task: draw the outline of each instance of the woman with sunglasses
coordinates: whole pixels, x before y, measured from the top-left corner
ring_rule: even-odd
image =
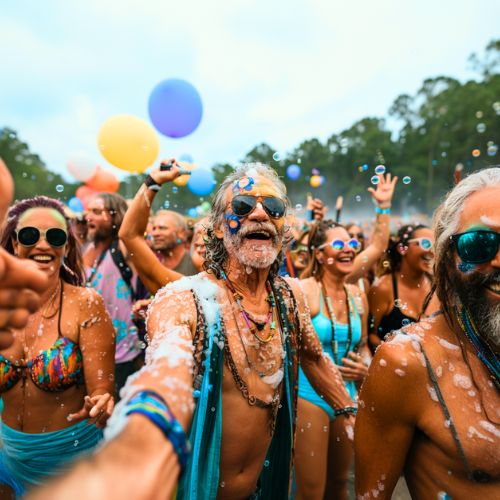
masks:
[[[431,289],[431,276],[433,260],[433,247],[434,237],[431,229],[423,225],[405,225],[398,231],[396,239],[391,241],[387,253],[388,271],[379,279],[374,282],[368,294],[370,310],[369,342],[373,350],[382,343],[384,337],[392,331],[398,330],[416,320],[425,312],[429,313],[438,309],[436,299],[432,300],[424,312],[424,306],[425,300]]]
[[[330,356],[343,375],[346,387],[352,399],[356,399],[356,383],[360,383],[366,375],[370,353],[366,346],[368,306],[366,296],[354,285],[346,284],[346,278],[352,272],[355,257],[359,249],[359,241],[351,238],[344,227],[332,221],[325,220],[313,225],[309,237],[310,261],[302,276],[301,283],[309,305],[312,323],[321,342],[325,353]],[[299,378],[296,460],[297,499],[347,498],[347,476],[352,457],[352,438],[345,433],[342,413],[336,413],[314,390],[300,369]]]
[[[112,325],[101,298],[93,290],[83,287],[84,274],[80,250],[60,202],[46,197],[40,196],[18,202],[10,209],[1,239],[1,246],[10,253],[33,262],[48,278],[49,286],[41,296],[41,308],[30,315],[25,328],[13,329],[14,343],[7,349],[0,350],[0,391],[4,404],[1,434],[3,448],[0,457],[0,493],[5,496],[13,492],[21,497],[26,490],[60,471],[79,454],[92,450],[101,438],[101,430],[113,410],[114,337]]]

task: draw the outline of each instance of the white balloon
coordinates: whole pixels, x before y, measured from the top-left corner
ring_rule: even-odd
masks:
[[[95,175],[97,168],[97,164],[95,160],[89,155],[83,152],[76,152],[71,155],[67,162],[67,168],[70,173],[73,177],[79,181],[83,182],[87,181]]]

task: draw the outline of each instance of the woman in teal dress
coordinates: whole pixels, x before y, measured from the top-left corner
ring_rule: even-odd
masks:
[[[370,353],[366,343],[368,306],[366,296],[357,286],[346,284],[346,277],[352,272],[354,259],[360,247],[359,241],[350,237],[346,229],[332,221],[322,221],[312,227],[309,240],[310,262],[302,275],[302,284],[310,310],[313,325],[325,352],[342,372],[346,387],[352,399],[356,399],[356,385],[366,376]],[[320,500],[324,498],[347,499],[347,476],[352,457],[352,434],[352,429],[344,430],[343,416],[335,416],[334,411],[311,386],[304,373],[300,369],[295,470],[296,475],[297,499]]]

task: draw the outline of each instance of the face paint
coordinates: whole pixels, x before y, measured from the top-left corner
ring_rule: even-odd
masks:
[[[237,233],[240,230],[241,226],[241,218],[232,213],[230,213],[226,212],[224,216],[225,217],[226,225],[228,228],[229,232],[233,235]]]
[[[476,269],[476,265],[471,263],[460,262],[458,265],[458,269],[463,273],[468,273]]]
[[[236,180],[233,185],[233,192],[236,196],[236,194],[241,194],[245,192],[251,191],[255,183],[254,179],[251,177],[243,177],[243,178]]]

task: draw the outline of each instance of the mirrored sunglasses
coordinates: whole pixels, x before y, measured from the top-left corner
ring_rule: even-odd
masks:
[[[498,252],[500,244],[500,233],[490,230],[474,230],[456,234],[451,237],[459,256],[463,262],[467,263],[476,264],[488,262],[494,258]]]
[[[338,251],[342,250],[347,246],[351,249],[357,252],[358,251],[360,250],[361,246],[360,242],[356,239],[352,238],[353,239],[349,239],[346,243],[344,240],[336,239],[328,243],[323,244],[320,248],[323,248],[327,246],[331,246],[333,249]]]
[[[231,203],[231,207],[234,214],[240,217],[248,216],[255,208],[258,202],[261,202],[263,208],[270,217],[278,219],[284,216],[286,212],[286,203],[280,198],[271,196],[267,197],[256,197],[248,195],[239,195],[234,197]]]
[[[409,239],[408,242],[416,242],[420,247],[422,249],[426,251],[430,251],[433,247],[433,243],[430,239],[421,237],[423,238],[417,238]]]
[[[35,227],[27,226],[16,232],[16,236],[17,240],[22,246],[29,247],[35,246],[39,241],[41,237],[44,237],[49,245],[56,248],[64,246],[68,239],[68,235],[66,231],[60,228],[50,228],[45,230],[41,230]]]

